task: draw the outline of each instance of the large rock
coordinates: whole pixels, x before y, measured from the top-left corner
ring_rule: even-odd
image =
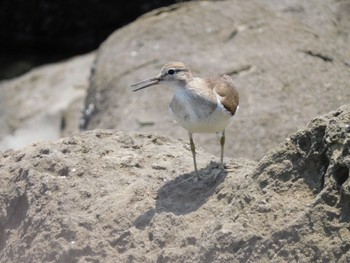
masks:
[[[0,82],[0,150],[4,150],[10,148],[17,149],[25,146],[33,142],[43,140],[55,140],[61,137],[70,135],[79,131],[78,126],[81,110],[84,104],[90,71],[91,66],[95,57],[95,53],[90,53],[66,61],[44,66],[37,68],[18,78],[11,80]]]
[[[171,99],[172,91],[161,86],[133,93],[129,87],[132,83],[157,74],[163,64],[169,61],[183,61],[191,67],[195,75],[203,76],[221,74],[230,74],[237,84],[241,99],[240,110],[227,132],[227,156],[246,157],[258,160],[269,149],[278,145],[288,135],[303,127],[309,120],[340,106],[350,101],[349,83],[350,73],[350,47],[348,43],[350,22],[347,18],[348,2],[331,0],[322,2],[316,1],[230,1],[207,2],[199,1],[176,5],[151,12],[112,34],[99,49],[86,103],[83,129],[114,128],[127,131],[154,131],[167,136],[186,139],[187,133],[175,123],[167,113],[168,105]],[[220,147],[215,136],[196,135],[195,140],[209,151],[218,155]]]
[[[8,151],[0,155],[0,262],[333,262],[350,262],[350,182],[349,178],[350,160],[350,104],[327,115],[314,119],[307,127],[288,138],[278,147],[271,151],[258,163],[242,159],[228,161],[228,171],[217,175],[215,180],[193,181],[194,174],[191,154],[188,144],[155,135],[98,130],[86,132],[52,143],[39,143],[18,151]],[[202,172],[217,174],[216,164],[209,161],[217,159],[199,149],[198,160]]]

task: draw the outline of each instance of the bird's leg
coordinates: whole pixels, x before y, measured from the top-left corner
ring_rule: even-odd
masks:
[[[188,135],[189,133],[190,147],[192,152],[194,165],[195,171],[198,177],[199,177],[199,175],[196,162],[196,158],[195,145],[193,140],[192,133],[189,132]]]
[[[220,167],[222,169],[224,169],[223,158],[224,160],[224,153],[225,137],[225,131],[224,129],[221,133],[220,143],[221,147],[221,152]]]

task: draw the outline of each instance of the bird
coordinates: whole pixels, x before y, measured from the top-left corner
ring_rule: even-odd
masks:
[[[220,164],[220,168],[224,170],[224,163],[225,129],[232,119],[239,107],[239,94],[231,77],[227,75],[219,77],[210,77],[204,78],[198,77],[194,77],[189,68],[183,62],[169,62],[164,65],[158,75],[154,77],[146,79],[131,85],[134,92],[153,86],[161,84],[173,87],[174,91],[173,97],[169,107],[169,111],[178,124],[188,131],[188,133],[193,160],[195,173],[200,180],[201,176],[197,167],[195,146],[193,138],[193,134],[198,133],[216,133],[220,138],[221,153]]]

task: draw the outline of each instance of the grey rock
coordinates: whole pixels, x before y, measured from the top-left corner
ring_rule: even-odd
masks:
[[[70,135],[79,131],[78,126],[81,111],[84,104],[90,71],[91,66],[95,57],[95,53],[90,53],[63,62],[47,65],[37,68],[18,78],[0,82],[0,150],[5,150],[9,148],[17,149],[25,146],[31,143],[42,140],[55,140],[61,137]]]
[[[117,132],[109,130],[97,130],[85,132],[54,142],[42,142],[18,151],[9,150],[0,156],[0,262],[178,262],[350,262],[350,182],[349,177],[350,161],[349,157],[350,141],[350,104],[328,114],[317,118],[305,128],[292,135],[257,162],[241,159],[229,160],[227,172],[222,172],[213,180],[194,181],[191,151],[186,143],[151,134]],[[206,173],[217,172],[215,157],[199,149],[198,154],[199,169]]]

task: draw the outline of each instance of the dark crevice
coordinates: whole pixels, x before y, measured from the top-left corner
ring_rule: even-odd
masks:
[[[66,120],[64,116],[63,115],[61,119],[61,123],[60,127],[61,131],[65,130],[66,126]]]
[[[319,192],[324,188],[325,180],[326,172],[328,167],[327,165],[327,169],[325,166],[324,169],[322,172],[322,174],[320,180],[320,187]]]
[[[238,33],[238,31],[236,28],[225,38],[224,43],[228,42],[234,38]]]
[[[176,10],[180,8],[180,6],[178,5],[173,5],[169,6],[158,8],[146,14],[145,16],[158,16],[164,13],[168,13]]]
[[[310,56],[319,58],[326,62],[332,62],[333,60],[333,58],[329,56],[322,54],[322,53],[311,50],[301,50],[301,52],[305,54]]]
[[[232,70],[225,73],[227,75],[236,75],[242,72],[250,70],[252,66],[250,65],[244,65],[238,68],[234,69],[232,69]]]
[[[335,167],[334,168],[334,178],[336,182],[338,187],[342,186],[349,178],[349,168],[344,166],[338,165]]]
[[[320,159],[322,165],[321,170],[321,174],[322,172],[319,183],[319,187],[318,192],[319,192],[324,188],[325,182],[325,178],[330,162],[329,164],[329,160],[326,155],[327,154],[323,154]]]
[[[339,201],[339,207],[341,212],[340,215],[340,220],[344,222],[350,222],[350,197],[349,193],[343,190]]]
[[[3,225],[0,222],[0,250],[1,252],[6,245],[7,235],[5,234],[5,230]]]

